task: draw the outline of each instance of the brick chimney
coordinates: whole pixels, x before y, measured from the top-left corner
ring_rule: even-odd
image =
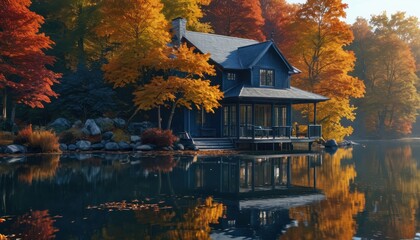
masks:
[[[180,45],[183,37],[185,36],[186,32],[186,28],[187,20],[183,18],[179,17],[172,20],[172,30],[174,42],[175,45]]]

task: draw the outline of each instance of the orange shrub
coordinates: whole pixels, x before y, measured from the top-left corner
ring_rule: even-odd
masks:
[[[29,142],[29,137],[33,134],[32,125],[30,124],[24,128],[18,132],[18,133],[13,142],[16,144],[25,144]]]
[[[170,130],[163,130],[156,128],[152,128],[146,130],[142,133],[141,138],[143,144],[152,144],[157,146],[158,147],[167,147],[172,146],[175,141],[177,141],[177,137],[173,135],[172,131]]]
[[[60,152],[59,148],[59,144],[58,137],[51,131],[44,130],[34,131],[31,135],[30,134],[28,146],[34,150],[36,151],[45,152]]]

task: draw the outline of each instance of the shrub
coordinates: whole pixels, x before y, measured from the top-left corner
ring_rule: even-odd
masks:
[[[30,134],[28,146],[31,148],[36,151],[44,152],[60,152],[59,148],[59,144],[58,137],[51,131],[44,130],[34,131],[31,135]]]
[[[147,144],[152,144],[157,146],[158,147],[167,147],[172,146],[175,141],[177,141],[177,137],[173,135],[172,131],[170,130],[163,130],[156,128],[152,128],[144,131],[141,136],[142,142],[142,143]]]
[[[59,141],[60,143],[71,144],[76,142],[79,140],[83,139],[83,133],[80,129],[74,128],[72,128],[62,132],[59,136]]]
[[[8,145],[13,143],[14,141],[14,137],[12,133],[8,132],[4,132],[0,131],[0,145]]]
[[[29,139],[33,132],[31,123],[29,125],[24,128],[18,132],[18,133],[13,142],[16,144],[25,144],[29,142]]]
[[[116,129],[113,131],[113,135],[112,139],[116,142],[125,141],[123,142],[128,142],[130,141],[130,137],[124,130],[120,129]]]

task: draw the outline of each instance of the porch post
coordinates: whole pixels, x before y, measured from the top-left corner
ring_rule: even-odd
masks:
[[[236,127],[237,139],[241,138],[240,137],[240,107],[239,100],[236,105]]]
[[[313,124],[316,125],[316,117],[317,109],[316,108],[317,104],[315,101],[314,106],[314,113]]]

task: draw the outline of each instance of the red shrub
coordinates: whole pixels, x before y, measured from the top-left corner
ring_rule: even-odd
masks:
[[[177,141],[177,137],[173,135],[172,131],[170,130],[163,130],[156,128],[150,128],[152,129],[148,129],[142,133],[141,137],[143,145],[144,144],[152,144],[157,146],[158,147],[167,147],[172,146],[175,141]]]

